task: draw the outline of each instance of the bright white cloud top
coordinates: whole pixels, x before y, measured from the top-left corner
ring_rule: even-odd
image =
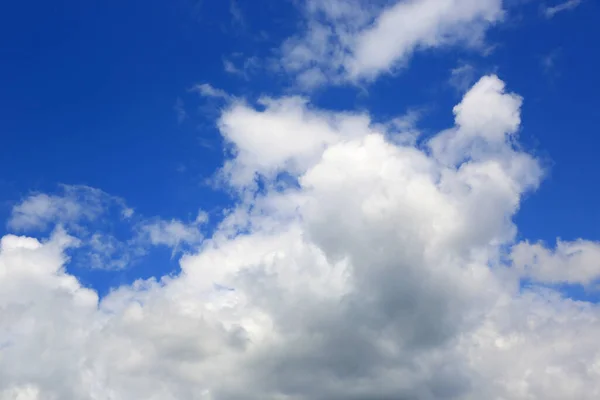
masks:
[[[520,287],[522,277],[539,282],[592,284],[599,276],[599,244],[588,242],[559,242],[555,250],[539,244],[515,243],[517,228],[512,221],[524,194],[536,189],[544,174],[537,159],[516,147],[522,97],[509,92],[498,76],[481,77],[454,109],[455,124],[416,147],[394,124],[374,124],[368,114],[338,113],[317,109],[298,97],[264,99],[259,109],[235,99],[219,118],[219,129],[235,153],[221,169],[221,177],[242,199],[212,235],[181,259],[182,274],[120,287],[101,300],[65,271],[66,249],[77,244],[77,233],[57,227],[47,240],[7,234],[0,244],[0,400],[261,399],[313,400],[318,399],[512,399],[600,399],[600,309],[594,304],[566,299],[559,292],[539,286]],[[474,17],[496,18],[498,1],[448,1],[462,7],[452,13],[430,14],[428,0],[408,4],[412,13],[431,15],[431,24],[419,29],[405,47],[433,43],[437,35]],[[10,224],[19,227],[97,216],[98,210],[73,201],[39,195],[16,207]],[[144,226],[151,242],[173,245],[182,241],[197,243],[200,234],[184,223],[157,221]],[[385,48],[367,64],[355,60],[352,71],[370,73],[384,68],[405,50]],[[357,59],[372,36],[396,26],[394,8],[379,18],[376,27],[356,39]],[[258,176],[264,184],[260,191],[255,184]]]
[[[289,40],[282,47],[284,69],[297,73],[299,86],[313,88],[325,82],[373,80],[381,74],[390,72],[404,65],[415,51],[459,44],[474,47],[481,47],[487,28],[502,20],[504,13],[502,0],[417,0],[390,2],[383,1],[365,2],[358,0],[308,0],[306,10],[306,32]]]

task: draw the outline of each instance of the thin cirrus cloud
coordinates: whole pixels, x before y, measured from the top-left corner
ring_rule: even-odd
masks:
[[[466,63],[462,63],[456,67],[451,70],[450,75],[449,84],[459,92],[463,93],[469,89],[476,79],[476,69],[470,64]]]
[[[517,229],[512,220],[524,196],[538,187],[544,175],[538,159],[513,144],[518,138],[522,97],[509,91],[497,76],[485,76],[475,83],[453,110],[456,123],[419,145],[391,140],[390,124],[373,123],[369,113],[334,112],[315,108],[300,98],[288,97],[267,99],[259,108],[235,101],[222,111],[219,126],[223,136],[236,150],[223,167],[236,174],[222,174],[232,190],[242,195],[238,204],[216,228],[213,234],[180,259],[182,274],[123,285],[102,298],[65,271],[66,252],[78,240],[59,227],[44,241],[25,236],[5,235],[0,242],[0,301],[7,306],[1,309],[0,399],[150,398],[161,399],[349,399],[368,398],[470,399],[493,398],[596,399],[600,391],[600,354],[595,343],[600,330],[600,310],[593,304],[573,301],[541,284],[520,288],[519,280],[533,277],[535,282],[591,282],[599,277],[597,244],[588,241],[559,242],[555,249],[525,242],[513,247],[508,261],[504,249],[514,243]],[[274,184],[283,171],[295,179],[297,183],[282,187]],[[272,147],[264,146],[259,126],[273,138]],[[251,177],[258,176],[269,184],[254,188]],[[162,225],[164,232],[185,232]],[[157,234],[156,242],[168,242]]]
[[[558,14],[567,11],[572,10],[581,5],[582,0],[568,0],[561,3],[557,4],[553,6],[548,6],[543,8],[543,13],[546,18],[552,18]]]
[[[230,95],[223,90],[215,87],[208,83],[204,83],[193,86],[189,91],[197,92],[200,96],[211,98],[230,99]]]

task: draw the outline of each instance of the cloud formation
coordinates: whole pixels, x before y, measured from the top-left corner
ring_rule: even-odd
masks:
[[[450,71],[450,75],[449,84],[457,90],[458,92],[463,93],[471,87],[476,78],[476,69],[470,64],[466,63],[462,63]]]
[[[108,194],[99,189],[83,185],[60,185],[60,194],[50,195],[43,193],[32,194],[21,202],[13,207],[8,224],[9,228],[19,231],[25,231],[33,229],[44,230],[50,225],[58,223],[68,225],[73,228],[82,220],[95,221],[108,207],[115,207],[119,209],[122,217],[127,218],[133,215],[133,209],[127,207],[123,199]]]
[[[77,236],[77,245],[71,246],[77,251],[71,251],[73,260],[78,266],[96,269],[114,270],[123,269],[130,266],[146,255],[152,246],[165,246],[173,248],[174,253],[192,245],[197,245],[204,239],[199,227],[208,218],[205,212],[200,212],[195,221],[186,222],[176,219],[164,220],[157,217],[148,218],[135,213],[122,198],[110,195],[102,190],[83,185],[60,185],[56,194],[34,193],[25,198],[13,207],[7,226],[15,232],[37,234],[45,232],[55,227],[63,228]]]
[[[537,187],[544,174],[537,160],[517,147],[522,97],[508,91],[498,76],[486,76],[477,82],[454,109],[455,125],[429,139],[412,142],[394,140],[393,124],[374,124],[369,115],[318,110],[296,97],[272,98],[256,106],[236,101],[224,110],[218,126],[234,153],[220,172],[239,198],[239,203],[195,252],[181,257],[181,274],[124,285],[101,299],[65,271],[65,251],[78,242],[60,227],[46,240],[7,234],[0,245],[0,399],[136,399],[297,399],[466,399],[596,399],[600,394],[600,355],[596,342],[600,329],[600,310],[593,304],[566,299],[558,292],[537,284],[523,289],[519,280],[587,282],[595,277],[596,244],[586,242],[558,243],[556,250],[522,242],[507,253],[518,231],[512,220],[524,195]]]
[[[202,83],[204,84],[199,84],[194,86],[191,90],[196,92],[200,94],[201,96],[210,98],[214,98],[229,99],[230,95],[222,89],[215,88],[211,85],[207,83]]]
[[[513,248],[511,256],[515,267],[520,270],[521,274],[539,282],[553,284],[559,284],[563,283],[589,285],[600,279],[600,244],[584,240],[580,240],[572,242],[566,242],[558,240],[555,249],[549,249],[540,243],[532,244],[525,242],[520,243]]]
[[[480,46],[489,27],[502,20],[504,13],[502,0],[404,0],[392,2],[380,1],[368,3],[356,0],[331,0],[327,1],[311,0],[306,3],[306,29],[304,34],[289,39],[282,47],[282,68],[296,75],[300,86],[310,89],[327,82],[360,81],[370,81],[382,74],[393,72],[404,65],[415,51],[453,45]]]
[[[142,224],[139,229],[142,236],[146,236],[150,243],[154,245],[166,245],[170,247],[176,247],[183,243],[190,244],[197,244],[202,240],[202,236],[197,225],[195,224],[186,224],[176,219],[168,221],[161,220],[153,221],[149,221]]]
[[[582,0],[568,0],[554,6],[550,6],[543,8],[543,12],[546,18],[553,18],[557,14],[561,12],[572,10],[579,6],[582,2]]]

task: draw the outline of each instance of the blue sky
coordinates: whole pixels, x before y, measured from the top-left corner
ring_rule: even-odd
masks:
[[[508,292],[512,302],[498,313],[529,320],[518,308],[538,310],[540,298],[554,305],[537,313],[560,320],[577,314],[568,298],[597,303],[596,285],[600,276],[600,190],[597,186],[600,107],[599,3],[593,0],[494,0],[470,1],[392,0],[170,0],[86,2],[7,1],[0,5],[0,216],[0,237],[7,237],[5,248],[38,249],[22,235],[34,238],[48,248],[60,248],[66,272],[52,266],[52,278],[68,276],[100,296],[93,310],[129,319],[133,301],[152,316],[156,305],[204,292],[230,305],[234,292],[249,302],[252,314],[237,322],[256,341],[266,314],[282,331],[307,328],[279,318],[290,311],[266,307],[266,303],[289,307],[299,301],[327,310],[327,293],[368,298],[356,317],[370,328],[378,322],[364,315],[386,315],[388,305],[404,301],[390,294],[390,298],[369,297],[374,287],[386,293],[387,282],[406,279],[385,268],[388,258],[422,268],[451,281],[483,305]],[[444,253],[468,266],[500,264],[510,272],[489,278],[443,275],[446,258],[424,261],[403,248],[422,232],[419,226],[434,229],[422,248],[444,246]],[[357,286],[345,292],[336,271],[327,275],[333,284],[320,291],[325,279],[319,269],[305,289],[302,273],[268,269],[282,259],[290,266],[346,263]],[[426,382],[437,382],[449,398],[526,398],[487,382],[451,388],[434,367]],[[0,394],[31,393],[76,397],[91,392],[66,383],[57,389],[33,373]],[[227,382],[182,385],[169,379],[160,399],[184,398],[204,387],[214,400],[237,398]],[[440,299],[429,294],[438,286],[407,267],[407,285],[400,288],[429,306]],[[295,394],[298,399],[320,398],[291,379],[289,385],[255,388],[256,399]],[[385,395],[372,389],[381,383],[369,381],[364,390],[315,385],[324,399]],[[550,398],[547,393],[581,397],[530,381],[529,398]],[[124,397],[143,394],[133,379],[107,388]],[[406,389],[407,396],[436,397],[437,383]],[[136,280],[165,278],[162,289],[131,286]],[[372,139],[382,130],[390,142],[408,140],[390,150]],[[341,325],[355,316],[339,310],[327,315]],[[385,174],[388,168],[400,176],[408,169],[414,173],[400,184]],[[521,329],[498,320],[491,321],[503,334]],[[354,170],[353,157],[380,172]],[[468,197],[454,185],[464,179],[475,197]],[[339,333],[310,319],[332,341]],[[298,344],[282,335],[281,355]],[[233,317],[224,311],[213,319],[225,327]],[[288,370],[306,372],[311,361],[303,360]],[[482,295],[473,288],[485,281],[494,288]],[[516,279],[526,293],[522,298],[510,291]],[[534,353],[537,332],[522,341]],[[426,174],[435,184],[435,190],[419,186]],[[426,212],[413,202],[412,190],[421,195]],[[365,258],[374,264],[372,273],[360,273]],[[14,260],[0,254],[0,271]],[[501,175],[485,169],[495,162],[501,165]],[[0,304],[12,302],[0,286]],[[572,332],[566,327],[555,337],[568,338]],[[381,189],[383,198],[362,198]],[[387,218],[371,226],[378,211]],[[369,368],[382,368],[383,360],[373,360]],[[326,353],[341,363],[347,355]],[[187,297],[172,308],[195,303]],[[420,324],[399,315],[404,325]],[[0,328],[0,361],[5,332]],[[493,185],[477,174],[486,170]],[[381,245],[381,254],[364,250]],[[600,324],[581,328],[595,333]],[[481,366],[493,376],[495,366]],[[326,371],[344,375],[334,365]],[[223,371],[238,371],[225,362]],[[399,21],[385,28],[386,18]],[[403,184],[410,194],[397,194]],[[48,255],[50,266],[61,264]],[[546,362],[563,363],[559,356]],[[244,388],[243,378],[233,386]]]

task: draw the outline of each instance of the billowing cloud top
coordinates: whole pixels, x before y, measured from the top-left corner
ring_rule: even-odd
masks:
[[[1,238],[0,257],[0,399],[41,400],[311,399],[515,399],[597,399],[600,395],[600,353],[595,341],[600,333],[600,311],[596,305],[567,299],[542,283],[573,282],[591,286],[598,278],[598,244],[587,242],[560,242],[556,250],[524,242],[512,248],[517,230],[512,221],[524,194],[536,188],[544,174],[537,159],[515,146],[520,125],[521,96],[508,92],[500,78],[486,75],[473,86],[454,109],[455,125],[424,141],[401,141],[391,124],[374,124],[368,114],[338,113],[315,109],[304,99],[292,97],[264,99],[258,108],[234,99],[218,120],[221,133],[234,152],[221,171],[222,178],[241,197],[239,204],[199,248],[181,259],[181,274],[119,287],[102,299],[65,271],[66,251],[78,241],[59,228],[46,240],[10,235]],[[439,25],[441,14],[430,12],[431,1],[412,1],[400,6],[441,28],[424,27],[411,43],[431,43],[470,15],[489,21],[498,14],[495,1],[447,1],[450,18]],[[72,215],[73,208],[50,198],[39,198],[16,209],[12,224],[48,223],[56,214]],[[198,235],[179,223],[158,222],[142,229],[153,242],[173,244],[182,240],[195,241]],[[357,72],[378,69],[401,51],[385,49],[368,64],[354,63]],[[379,19],[374,31],[394,35],[394,7]],[[358,56],[366,45],[375,33],[366,33],[357,40]],[[519,284],[525,278],[534,283],[526,288]]]

